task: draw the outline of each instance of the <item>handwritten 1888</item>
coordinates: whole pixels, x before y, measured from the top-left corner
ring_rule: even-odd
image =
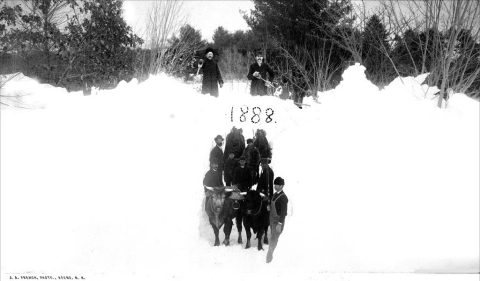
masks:
[[[275,123],[277,122],[273,120],[274,110],[271,108],[267,108],[264,110],[257,106],[250,108],[245,105],[237,108],[233,106],[231,107],[230,116],[231,122],[237,122],[237,120],[241,122],[250,122],[254,124],[260,123],[262,120],[266,123],[271,123],[272,121]]]

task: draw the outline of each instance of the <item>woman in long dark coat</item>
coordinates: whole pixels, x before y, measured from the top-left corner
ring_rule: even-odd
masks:
[[[218,97],[218,83],[222,87],[224,83],[220,72],[217,63],[213,59],[213,49],[207,47],[206,52],[206,58],[201,66],[201,70],[203,74],[202,87],[202,94],[209,94],[213,96]]]
[[[252,81],[251,84],[251,90],[250,92],[252,96],[258,95],[262,96],[267,94],[267,87],[264,80],[267,80],[267,73],[269,74],[268,81],[271,83],[274,77],[274,73],[272,69],[268,65],[263,62],[263,55],[260,53],[256,53],[256,63],[252,64],[247,75],[247,78]]]

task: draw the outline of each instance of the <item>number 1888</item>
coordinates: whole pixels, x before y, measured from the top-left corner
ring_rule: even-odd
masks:
[[[273,121],[272,117],[274,113],[274,111],[272,108],[268,108],[263,111],[260,107],[256,106],[250,109],[248,106],[242,106],[237,109],[239,110],[235,110],[236,108],[232,106],[231,109],[230,116],[231,114],[231,122],[235,122],[236,117],[238,117],[240,122],[246,122],[250,121],[254,124],[256,124],[262,121],[262,116],[265,115],[265,119],[263,120],[267,123],[271,123]]]

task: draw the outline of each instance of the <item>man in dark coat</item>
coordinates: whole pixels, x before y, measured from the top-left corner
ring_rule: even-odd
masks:
[[[213,187],[219,187],[223,186],[223,182],[218,179],[222,178],[219,175],[218,164],[215,159],[214,159],[210,166],[210,170],[206,173],[204,178],[203,183],[204,186]]]
[[[273,188],[274,174],[273,170],[269,167],[270,159],[266,158],[262,158],[261,161],[261,171],[259,176],[257,188],[256,190],[262,193],[266,196],[266,200],[270,201],[272,199],[273,195]],[[268,245],[268,236],[266,235],[268,232],[268,224],[265,229],[264,243]]]
[[[254,146],[253,141],[252,139],[247,139],[247,146],[244,151],[243,156],[245,156],[246,162],[246,164],[250,171],[251,172],[252,184],[255,184],[257,181],[259,162],[260,164],[260,154],[258,149]]]
[[[224,167],[224,155],[221,147],[223,146],[223,138],[221,135],[217,135],[214,139],[215,143],[216,143],[215,147],[211,150],[209,158],[210,164],[211,165],[214,158],[217,163],[220,176],[220,181],[222,181],[222,174]]]
[[[212,161],[210,165],[210,170],[205,174],[203,182],[205,194],[206,194],[205,207],[205,211],[207,207],[207,198],[211,195],[210,191],[205,188],[206,187],[218,187],[223,186],[223,183],[221,179],[221,172],[219,172],[218,168],[218,164],[216,159],[212,159]]]
[[[284,228],[285,218],[287,214],[288,202],[288,198],[283,190],[285,183],[284,179],[278,176],[274,181],[274,186],[275,192],[272,198],[270,205],[270,224],[271,234],[268,252],[267,253],[266,262],[269,263],[273,260],[273,253],[277,245],[280,234],[282,233]]]
[[[233,179],[234,170],[237,166],[237,159],[234,158],[235,155],[234,152],[230,152],[224,164],[224,175],[225,185],[230,187]]]
[[[263,62],[263,56],[259,51],[256,55],[256,62],[250,66],[247,78],[252,81],[251,84],[251,90],[250,92],[252,96],[259,95],[264,96],[262,95],[267,95],[267,89],[266,82],[262,80],[267,80],[267,73],[269,74],[268,81],[271,83],[274,77],[274,73],[268,65]]]
[[[234,170],[233,176],[232,185],[236,185],[240,191],[244,192],[250,190],[252,186],[253,182],[251,177],[251,173],[247,166],[246,165],[246,160],[244,156],[241,156],[239,160],[239,164]]]
[[[207,47],[205,54],[206,54],[206,58],[203,63],[198,66],[201,70],[203,74],[202,87],[202,94],[209,94],[213,96],[218,97],[218,87],[217,82],[223,88],[223,80],[217,64],[213,59],[213,49]]]
[[[273,196],[273,186],[274,174],[273,170],[269,167],[270,160],[264,157],[261,161],[261,170],[258,182],[257,189],[257,190],[267,196],[269,200],[271,200]]]

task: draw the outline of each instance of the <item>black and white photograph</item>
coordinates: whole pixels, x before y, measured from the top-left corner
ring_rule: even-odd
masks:
[[[480,0],[84,0],[0,0],[0,280],[198,280],[451,281],[479,281],[480,269]]]

